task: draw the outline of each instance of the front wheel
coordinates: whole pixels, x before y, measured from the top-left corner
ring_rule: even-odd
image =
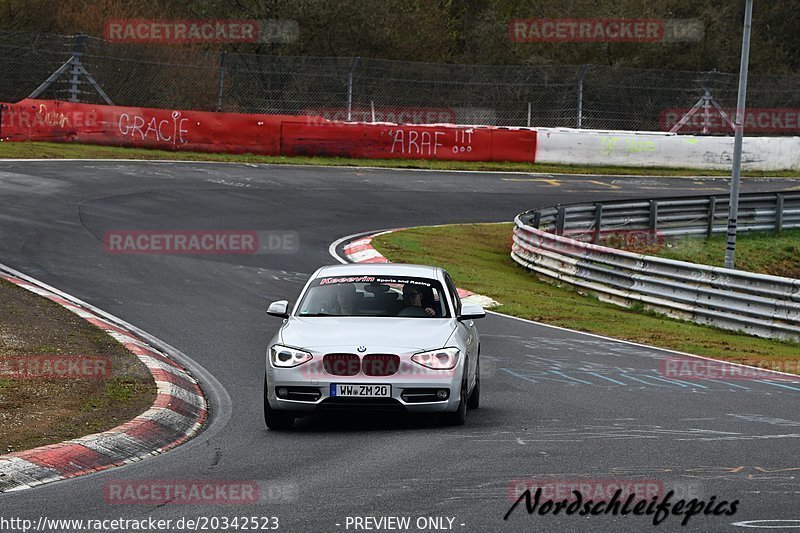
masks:
[[[294,422],[294,417],[290,415],[273,409],[270,405],[268,399],[268,386],[265,374],[264,381],[263,397],[264,401],[264,420],[267,427],[271,430],[285,430],[292,429]]]
[[[451,413],[447,413],[443,416],[444,424],[452,426],[460,426],[466,424],[467,398],[466,399],[467,393],[466,380],[463,380],[459,404],[456,411]]]
[[[476,380],[474,388],[467,401],[467,407],[470,409],[475,409],[479,408],[480,404],[480,359],[476,364]]]

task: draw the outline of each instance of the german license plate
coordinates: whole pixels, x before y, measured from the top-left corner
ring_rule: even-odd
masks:
[[[369,384],[331,384],[331,397],[355,397],[386,398],[391,397],[391,386],[379,384],[375,385]]]

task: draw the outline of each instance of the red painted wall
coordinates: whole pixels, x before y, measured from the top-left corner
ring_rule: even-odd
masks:
[[[522,161],[533,162],[535,157],[535,132],[530,130],[502,129],[490,127],[393,125],[331,122],[283,121],[281,132],[281,155],[318,155],[367,158],[429,159],[475,161]]]
[[[480,161],[512,161],[535,162],[536,131],[489,127],[396,125],[331,122],[320,117],[223,113],[121,107],[28,99],[15,104],[3,104],[0,138],[4,141],[49,141],[193,151],[295,156],[300,155],[318,155],[363,158],[387,158]]]
[[[279,154],[280,121],[297,118],[292,116],[243,114],[169,110],[82,104],[58,101],[24,100],[15,104],[4,104],[0,134],[3,140],[73,142],[92,144],[209,152]]]

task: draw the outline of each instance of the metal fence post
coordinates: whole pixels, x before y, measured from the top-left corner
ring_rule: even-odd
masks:
[[[712,69],[707,75],[703,84],[703,95],[691,109],[687,112],[671,127],[670,132],[675,133],[685,126],[694,116],[702,110],[704,118],[703,121],[703,134],[708,134],[711,125],[710,120],[710,115],[712,107],[733,130],[735,126],[718,102],[713,96],[711,90],[714,85],[718,71]]]
[[[541,216],[541,212],[537,209],[534,213],[534,217],[533,226],[537,229],[541,228],[540,227]]]
[[[347,120],[349,123],[352,119],[352,105],[353,83],[353,75],[356,68],[361,57],[352,57],[350,68],[348,74],[347,101]]]
[[[531,114],[532,108],[530,100],[527,105],[527,127],[530,128],[531,126]]]
[[[782,232],[783,220],[784,202],[784,198],[783,194],[778,193],[776,196],[776,203],[775,226],[775,232]]]
[[[39,86],[27,97],[32,99],[37,98],[45,91],[49,88],[65,73],[70,72],[72,76],[70,80],[71,84],[69,101],[74,102],[80,102],[79,97],[80,91],[78,87],[80,83],[80,76],[84,76],[89,83],[103,100],[108,105],[114,105],[108,96],[84,67],[81,61],[85,41],[87,36],[82,33],[76,36],[71,57],[54,72]]]
[[[225,68],[225,64],[226,52],[222,50],[220,57],[219,70],[217,92],[216,107],[216,111],[219,112],[221,111],[223,95],[224,84]]]
[[[753,0],[746,0],[744,27],[740,67],[739,85],[737,101],[737,111],[736,115],[732,173],[726,243],[725,268],[735,269],[735,252],[738,217],[738,209],[740,189],[740,177],[746,105],[746,95],[752,20]]]
[[[711,92],[711,89],[714,83],[714,79],[716,74],[716,69],[712,69],[712,70],[707,77],[704,86],[703,109],[704,118],[703,127],[703,134],[708,134],[710,125],[711,103],[713,99]]]
[[[76,36],[76,37],[72,53],[71,74],[69,94],[70,93],[69,101],[74,102],[79,102],[80,100],[79,96],[80,92],[79,86],[80,84],[80,76],[82,72],[81,65],[81,57],[83,53],[83,49],[86,37],[83,33]]]
[[[716,197],[710,195],[709,200],[708,208],[707,223],[706,238],[710,238],[712,236],[716,211]]]
[[[578,84],[577,107],[577,128],[582,128],[583,111],[583,99],[584,81],[590,65],[584,64],[581,68],[579,75]]]

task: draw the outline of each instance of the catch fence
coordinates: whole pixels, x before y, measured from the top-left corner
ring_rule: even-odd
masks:
[[[437,64],[351,57],[308,57],[234,53],[197,47],[107,42],[94,37],[0,32],[0,100],[13,103],[34,94],[40,98],[158,108],[270,114],[316,114],[338,120],[499,125],[503,126],[568,127],[608,130],[663,131],[672,129],[693,107],[696,112],[680,132],[731,135],[732,129],[719,110],[732,119],[736,100],[737,75],[732,73],[655,70],[589,65],[504,66]],[[750,75],[747,107],[752,111],[745,131],[762,135],[800,135],[800,76]],[[86,71],[76,69],[77,61]]]

